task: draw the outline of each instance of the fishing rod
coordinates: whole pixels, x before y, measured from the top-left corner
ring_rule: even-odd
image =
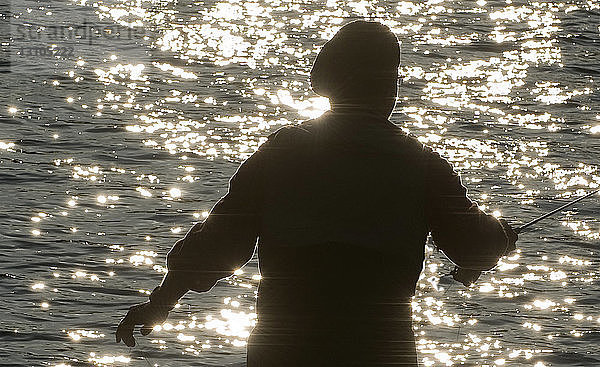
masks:
[[[574,204],[580,201],[592,196],[600,191],[599,189],[585,195],[569,202],[541,216],[536,218],[525,224],[515,229],[515,233],[519,234],[529,227],[538,222],[549,217]],[[478,279],[481,274],[481,271],[465,269],[456,266],[450,274],[453,278],[455,280],[459,282],[468,287]]]
[[[544,219],[570,206],[599,192],[600,190],[596,190],[576,199],[565,204],[555,209],[550,212],[543,215],[515,229],[515,232],[518,234],[522,232],[523,230]]]

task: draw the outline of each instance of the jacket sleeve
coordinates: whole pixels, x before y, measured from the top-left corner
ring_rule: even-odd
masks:
[[[161,286],[163,293],[168,293],[171,300],[176,300],[189,290],[200,292],[207,291],[220,279],[232,275],[234,271],[244,265],[252,256],[259,232],[260,210],[262,199],[262,165],[265,158],[266,142],[260,149],[244,162],[230,180],[228,193],[217,202],[204,222],[196,223],[183,238],[176,242],[167,257],[168,272]]]
[[[498,260],[506,251],[508,244],[508,238],[499,220],[494,217],[483,212],[467,197],[466,188],[462,185],[459,175],[454,171],[449,163],[429,148],[425,147],[426,215],[430,232],[435,245],[453,262],[461,268],[483,271],[491,269],[496,265]]]

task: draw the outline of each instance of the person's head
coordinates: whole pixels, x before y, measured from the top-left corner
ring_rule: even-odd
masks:
[[[340,108],[350,108],[365,109],[387,118],[394,107],[397,94],[397,87],[398,69],[400,61],[400,48],[396,37],[387,26],[376,22],[356,21],[345,25],[323,46],[314,63],[311,72],[311,84],[314,91],[318,94],[329,98],[333,109]]]

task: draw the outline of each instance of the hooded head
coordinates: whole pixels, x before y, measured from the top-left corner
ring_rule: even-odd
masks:
[[[356,21],[345,25],[323,46],[314,63],[311,72],[311,84],[314,91],[318,94],[329,98],[333,110],[345,108],[362,109],[388,117],[394,107],[397,91],[398,68],[400,61],[400,48],[396,37],[387,26],[376,22]]]

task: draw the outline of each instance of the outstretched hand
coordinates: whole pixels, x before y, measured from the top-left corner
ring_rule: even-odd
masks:
[[[135,346],[135,339],[133,335],[134,330],[137,325],[142,325],[140,332],[143,336],[148,335],[153,329],[154,325],[164,322],[167,318],[170,309],[152,303],[149,301],[131,307],[126,315],[118,326],[116,333],[116,343],[123,341],[127,346],[131,347]]]

